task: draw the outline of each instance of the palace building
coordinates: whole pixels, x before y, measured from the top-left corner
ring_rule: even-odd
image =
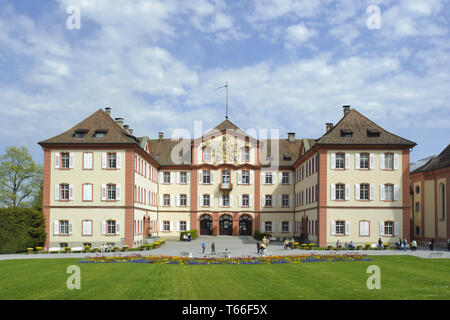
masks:
[[[201,137],[194,139],[168,139],[160,132],[157,139],[136,136],[122,118],[112,118],[110,108],[99,110],[69,130],[53,138],[39,142],[44,151],[44,198],[43,203],[47,236],[45,248],[89,245],[94,248],[105,244],[134,247],[141,245],[150,234],[168,238],[179,238],[180,232],[196,229],[202,235],[252,235],[256,232],[268,233],[275,237],[301,237],[322,246],[333,245],[338,241],[359,244],[378,241],[393,242],[399,237],[410,239],[409,154],[415,143],[390,133],[348,106],[344,106],[343,118],[335,125],[327,123],[325,135],[317,139],[296,139],[295,133],[289,133],[287,139],[258,139],[246,133],[227,119]]]

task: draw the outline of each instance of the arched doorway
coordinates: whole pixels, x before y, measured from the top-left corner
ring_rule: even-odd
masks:
[[[244,214],[239,219],[239,235],[251,235],[252,233],[252,219],[250,215]]]
[[[212,235],[213,233],[213,221],[211,216],[206,214],[205,214],[200,217],[200,235]]]
[[[222,215],[219,220],[219,235],[232,235],[233,223],[233,221],[232,216],[225,214],[226,215]]]

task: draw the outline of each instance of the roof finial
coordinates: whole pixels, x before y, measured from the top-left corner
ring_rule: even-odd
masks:
[[[228,81],[226,81],[226,85],[221,87],[218,87],[218,89],[224,88],[225,86],[226,90],[226,112],[225,119],[228,120]]]

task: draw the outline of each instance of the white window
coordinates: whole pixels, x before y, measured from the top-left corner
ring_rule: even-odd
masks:
[[[242,152],[242,161],[249,161],[250,159],[249,148],[244,148]]]
[[[108,162],[108,168],[111,169],[116,169],[117,167],[117,154],[115,153],[108,153],[107,155],[108,159],[107,164]]]
[[[282,207],[289,207],[289,195],[285,194],[283,196],[282,194],[282,199],[281,204],[282,202]]]
[[[209,184],[211,183],[210,172],[209,170],[204,170],[202,176],[203,180],[203,184]]]
[[[390,170],[394,169],[394,155],[391,153],[385,153],[384,156],[384,169],[390,169]]]
[[[210,195],[208,194],[204,194],[203,197],[203,206],[208,207],[210,206]]]
[[[187,172],[180,172],[180,184],[187,184]]]
[[[171,182],[171,173],[169,172],[164,172],[163,175],[163,183],[168,184],[172,183]]]
[[[393,201],[394,199],[394,186],[390,184],[386,184],[384,187],[385,191],[385,200],[389,201]]]
[[[359,235],[362,236],[369,236],[370,234],[370,222],[368,221],[360,221],[359,224]]]
[[[83,158],[84,156],[83,165],[83,169],[88,170],[93,169],[93,153],[84,153]]]
[[[180,197],[180,206],[187,206],[187,195],[185,194],[181,194]]]
[[[116,185],[112,184],[108,184],[110,185],[107,185],[107,200],[116,200],[117,198],[117,190]]]
[[[82,225],[83,230],[82,233],[84,235],[92,235],[92,221],[90,220],[83,220]]]
[[[107,223],[107,234],[110,235],[115,235],[116,233],[116,221],[112,220],[108,220]]]
[[[163,206],[169,206],[171,205],[170,196],[169,194],[164,194],[163,197]]]
[[[345,235],[345,221],[335,221],[337,222],[335,223],[336,229],[335,234],[338,235]]]
[[[228,169],[224,169],[222,172],[222,183],[225,184],[229,184],[230,182],[230,171]]]
[[[69,200],[69,185],[67,184],[61,184],[60,187],[60,200]]]
[[[265,195],[265,207],[272,207],[272,195]]]
[[[163,221],[163,231],[170,231],[170,221]]]
[[[222,199],[222,204],[225,208],[226,207],[230,206],[230,195],[228,194],[223,194]]]
[[[203,161],[206,162],[210,162],[211,160],[211,149],[209,148],[204,148],[203,151]]]
[[[83,187],[83,201],[92,201],[93,199],[93,185],[91,184],[84,184]]]
[[[65,220],[61,220],[59,223],[60,229],[60,235],[69,235],[69,221]]]
[[[68,169],[70,168],[70,154],[68,153],[61,153],[61,168]]]
[[[384,226],[384,235],[389,236],[394,236],[394,223],[391,221],[385,221]]]
[[[272,184],[273,178],[272,172],[269,172],[265,173],[265,184]]]
[[[369,169],[369,154],[367,153],[361,153],[360,156],[360,169]]]
[[[336,184],[336,195],[335,199],[338,200],[345,200],[345,185],[343,184]]]
[[[248,207],[249,205],[249,195],[245,194],[243,195],[242,196],[242,206],[244,207]]]
[[[269,233],[273,232],[272,231],[272,222],[270,221],[266,221],[264,224],[265,227],[264,232]]]
[[[360,184],[360,200],[369,200],[369,193],[370,185],[368,184]]]
[[[281,232],[285,233],[289,232],[289,222],[287,221],[283,221],[281,224]]]
[[[345,154],[343,153],[337,153],[336,156],[336,163],[335,168],[338,169],[345,169]]]
[[[289,172],[283,172],[282,175],[282,182],[280,183],[285,184],[289,184]]]
[[[186,221],[180,221],[180,231],[187,231],[187,225]]]
[[[242,173],[242,184],[248,184],[250,183],[250,179],[249,172],[248,170],[243,170]]]

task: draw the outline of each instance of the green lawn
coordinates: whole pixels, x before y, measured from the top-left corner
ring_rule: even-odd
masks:
[[[215,299],[222,300],[293,299],[297,300],[318,299],[450,299],[450,259],[424,259],[408,256],[386,256],[384,257],[372,257],[373,261],[355,262],[320,262],[297,264],[265,265],[205,265],[199,266],[177,265],[121,264],[77,264],[77,259],[37,259],[0,261],[0,299],[159,299],[194,300]],[[73,263],[81,267],[81,290],[68,290],[66,286],[68,276],[66,268]],[[381,270],[381,290],[367,290],[366,282],[369,275],[365,271],[369,265],[378,265]]]

